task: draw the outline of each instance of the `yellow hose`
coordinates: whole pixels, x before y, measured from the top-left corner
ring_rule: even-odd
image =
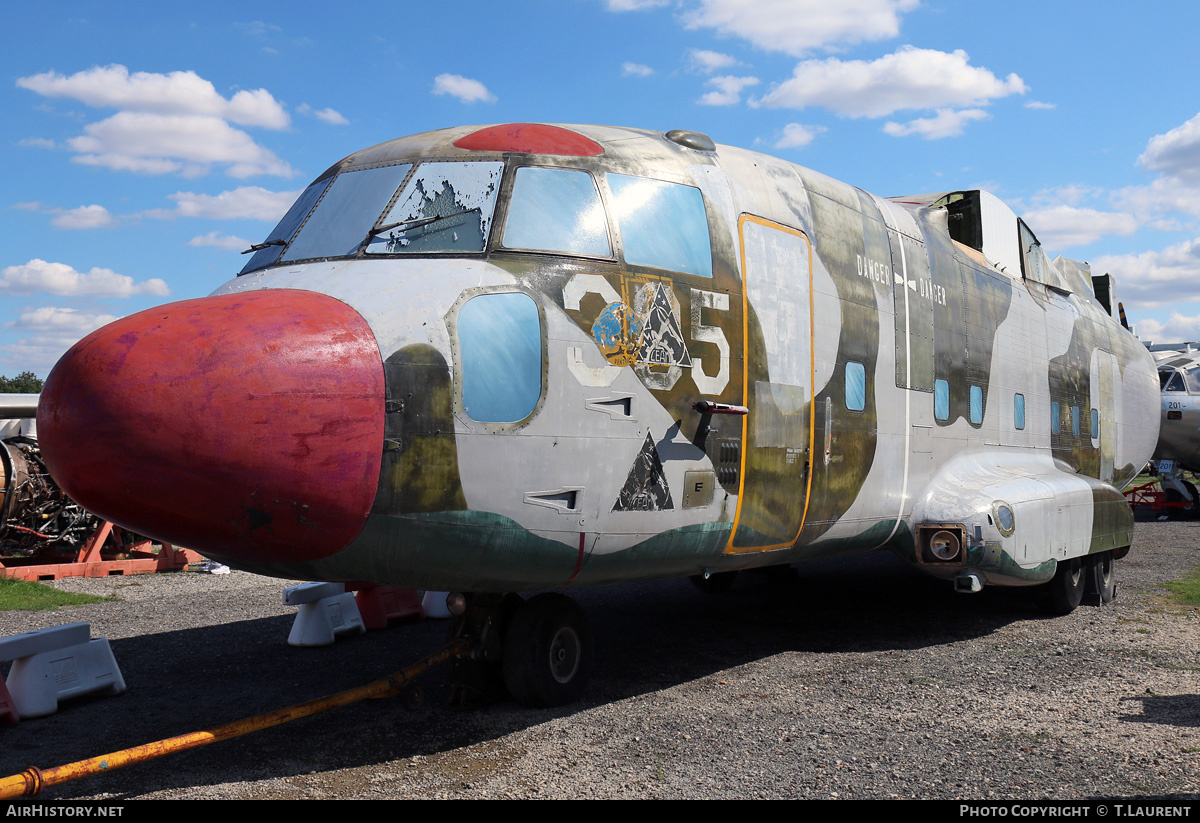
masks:
[[[468,650],[473,643],[469,638],[456,638],[449,646],[381,680],[301,704],[229,723],[211,729],[178,736],[44,770],[32,766],[19,774],[0,779],[0,799],[36,796],[45,788],[73,780],[240,736],[366,699],[398,696],[413,679],[432,667]]]

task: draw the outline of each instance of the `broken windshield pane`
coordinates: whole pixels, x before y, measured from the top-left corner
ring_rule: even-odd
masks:
[[[374,229],[366,247],[366,253],[483,252],[487,240],[503,168],[502,162],[440,162],[423,164],[417,168],[393,206]]]

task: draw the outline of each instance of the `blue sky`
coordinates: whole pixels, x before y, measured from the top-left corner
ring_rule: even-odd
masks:
[[[206,295],[242,267],[241,249],[261,240],[306,183],[346,154],[395,137],[452,125],[532,121],[697,129],[724,143],[762,150],[885,196],[978,187],[990,189],[1023,215],[1050,252],[1088,261],[1118,278],[1118,293],[1143,338],[1200,340],[1200,58],[1194,42],[1200,8],[1191,3],[1020,2],[972,3],[943,0],[515,0],[509,3],[235,3],[13,2],[0,7],[4,30],[0,199],[0,374],[31,370],[43,376],[71,343],[102,323],[166,301]]]

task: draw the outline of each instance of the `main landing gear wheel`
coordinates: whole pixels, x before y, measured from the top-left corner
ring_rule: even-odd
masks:
[[[542,707],[560,706],[573,702],[582,695],[592,666],[593,650],[591,633],[582,609],[570,598],[558,593],[544,593],[525,601],[516,612],[509,624],[504,641],[503,672],[506,685],[511,696],[520,702]]]
[[[1104,553],[1090,555],[1084,559],[1086,586],[1083,602],[1087,604],[1096,606],[1113,601],[1116,596],[1115,561],[1112,550]]]
[[[739,573],[735,570],[731,571],[693,575],[687,578],[696,588],[705,593],[718,593],[726,591],[731,587]]]
[[[1174,488],[1166,488],[1165,493],[1165,499],[1167,503],[1187,503],[1185,506],[1169,509],[1167,513],[1175,519],[1195,519],[1200,516],[1200,499],[1197,495],[1197,487],[1188,481],[1180,481],[1192,499],[1188,502],[1183,495]]]
[[[1056,572],[1051,581],[1043,585],[1039,593],[1041,606],[1047,611],[1056,615],[1066,615],[1072,612],[1082,601],[1086,585],[1085,564],[1082,558],[1070,558],[1072,559],[1059,561]]]

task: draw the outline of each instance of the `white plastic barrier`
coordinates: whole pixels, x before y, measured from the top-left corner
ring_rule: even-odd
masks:
[[[56,713],[59,700],[95,693],[119,694],[125,691],[126,686],[106,638],[91,639],[89,623],[72,623],[0,639],[0,660],[14,661],[5,683],[18,716],[23,720]]]
[[[299,606],[298,612],[289,635],[288,644],[295,646],[323,646],[333,644],[338,634],[364,634],[366,630],[353,593],[346,593],[344,583],[311,582],[287,588],[283,594],[283,604]]]

